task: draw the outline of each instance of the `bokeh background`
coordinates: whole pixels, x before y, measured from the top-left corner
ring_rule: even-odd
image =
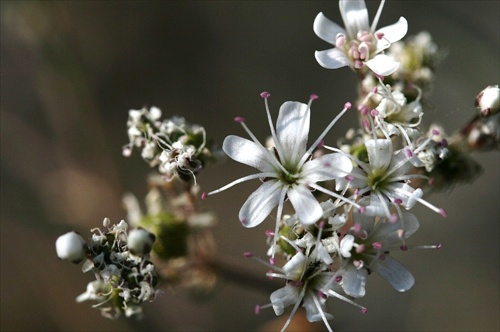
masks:
[[[127,159],[121,156],[121,148],[127,141],[125,125],[129,109],[152,104],[161,108],[166,116],[178,114],[205,127],[210,137],[220,144],[227,134],[245,134],[232,120],[235,115],[247,117],[247,123],[259,138],[264,139],[268,134],[261,91],[271,92],[270,104],[275,118],[282,102],[289,100],[307,101],[310,92],[320,96],[313,107],[311,137],[317,136],[345,102],[356,98],[356,80],[349,68],[334,71],[320,68],[312,53],[329,47],[312,33],[313,18],[321,11],[335,22],[341,22],[336,1],[1,1],[1,331],[87,331],[276,330],[282,326],[270,309],[254,316],[254,304],[268,302],[270,292],[281,286],[266,279],[266,268],[241,257],[244,250],[265,254],[264,225],[247,231],[237,221],[238,209],[258,183],[247,183],[202,202],[205,209],[213,209],[220,218],[214,233],[218,248],[218,259],[237,273],[221,275],[211,295],[201,299],[182,289],[168,289],[153,303],[145,305],[145,320],[106,320],[87,303],[78,304],[73,300],[93,277],[81,273],[79,267],[57,260],[53,244],[58,235],[73,229],[85,234],[106,216],[117,222],[126,216],[121,203],[122,193],[130,191],[141,197],[146,193],[147,166],[136,153]],[[357,309],[334,299],[330,308],[336,319],[330,323],[335,331],[499,331],[499,155],[497,151],[474,155],[485,170],[475,182],[427,197],[449,212],[446,220],[420,206],[415,209],[422,228],[410,241],[417,244],[445,243],[441,251],[409,251],[401,259],[416,276],[416,286],[400,295],[376,275],[369,279],[367,296],[358,302],[369,308],[368,314],[362,316]],[[387,1],[379,26],[391,24],[403,15],[409,20],[409,35],[426,29],[448,55],[438,68],[434,91],[427,104],[425,123],[439,122],[451,133],[474,115],[474,98],[485,86],[499,83],[499,1]],[[215,189],[250,170],[230,161],[209,168],[197,178],[204,190]],[[332,142],[357,122],[353,113],[344,117],[326,138]],[[298,314],[294,330],[324,330],[323,323],[301,325],[303,318]],[[367,1],[372,18],[379,1]],[[238,278],[240,274],[262,283],[249,283]]]

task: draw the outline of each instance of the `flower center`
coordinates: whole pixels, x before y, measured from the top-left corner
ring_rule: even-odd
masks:
[[[345,53],[353,62],[356,69],[361,69],[364,65],[364,61],[370,60],[370,54],[375,51],[377,40],[373,34],[367,31],[361,31],[357,33],[357,38],[352,40],[346,40],[346,36],[340,32],[336,37],[335,45],[338,47],[342,47]]]
[[[375,169],[377,170],[372,170],[372,171],[367,177],[367,183],[369,187],[373,190],[379,190],[384,188],[385,182],[386,182],[384,178],[385,174],[385,170]]]
[[[295,171],[291,171],[287,169],[288,172],[280,171],[278,177],[279,181],[290,185],[296,184],[298,180],[298,177]]]

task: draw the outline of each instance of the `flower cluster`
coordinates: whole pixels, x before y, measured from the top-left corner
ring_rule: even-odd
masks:
[[[102,316],[114,319],[124,313],[126,317],[134,316],[141,317],[142,313],[141,303],[154,300],[158,292],[155,288],[157,281],[157,274],[154,264],[148,260],[149,253],[155,241],[155,235],[141,228],[136,228],[127,232],[128,224],[123,220],[118,224],[111,225],[110,219],[105,218],[102,225],[107,229],[103,232],[100,228],[91,229],[93,233],[88,245],[78,232],[69,232],[59,237],[56,242],[56,250],[59,258],[76,263],[83,261],[82,272],[92,271],[97,279],[88,283],[86,291],[76,298],[76,302],[91,301],[99,302],[92,307],[100,308]]]
[[[407,33],[407,21],[402,17],[394,25],[375,30],[384,2],[382,1],[373,23],[369,27],[368,14],[363,1],[340,0],[340,10],[346,29],[340,27],[320,13],[314,21],[314,31],[322,39],[333,44],[335,48],[314,53],[320,66],[332,69],[349,66],[359,75],[360,95],[355,107],[362,129],[350,129],[338,148],[324,141],[326,134],[343,114],[353,107],[349,102],[311,145],[307,146],[312,101],[319,96],[312,95],[308,104],[286,101],[281,107],[274,127],[268,104],[269,93],[263,92],[271,137],[264,146],[250,130],[241,116],[234,119],[244,127],[251,140],[231,135],[224,140],[223,151],[234,160],[257,169],[257,173],[240,178],[216,190],[203,194],[202,198],[221,192],[245,181],[259,179],[262,184],[249,197],[240,209],[239,219],[244,227],[257,227],[277,207],[275,229],[267,231],[269,263],[251,253],[244,254],[269,267],[268,277],[284,279],[286,285],[271,294],[270,303],[256,306],[257,314],[262,308],[272,307],[277,315],[281,315],[287,306],[294,306],[283,328],[285,330],[299,307],[304,306],[308,321],[323,321],[330,332],[329,319],[333,318],[326,305],[328,298],[333,297],[357,306],[364,314],[367,309],[353,301],[365,296],[368,275],[375,271],[396,290],[402,292],[412,289],[415,279],[405,266],[389,254],[394,251],[405,251],[411,248],[440,249],[442,244],[410,246],[405,241],[420,228],[418,218],[410,211],[418,203],[446,218],[445,210],[432,204],[422,197],[427,188],[439,188],[459,182],[458,178],[442,180],[457,154],[457,144],[452,136],[447,137],[440,126],[432,125],[427,131],[422,125],[424,108],[421,102],[423,91],[429,91],[440,53],[427,32],[421,33],[406,42],[399,42]],[[491,87],[477,97],[476,103],[483,119],[498,112],[498,88]],[[490,121],[483,120],[477,131],[487,132]],[[457,173],[471,178],[477,170],[462,170]],[[287,200],[293,209],[291,217],[285,214]]]
[[[269,105],[270,93],[262,92],[270,135],[265,144],[261,143],[242,116],[235,117],[250,139],[234,135],[226,136],[222,146],[223,152],[233,160],[254,168],[255,172],[201,195],[196,176],[207,162],[218,158],[219,151],[208,144],[204,127],[189,124],[181,116],[162,120],[160,108],[130,110],[127,124],[129,141],[122,153],[129,157],[134,147],[140,148],[143,159],[160,174],[150,175],[144,213],[135,195],[127,194],[123,201],[133,230],[127,233],[128,226],[124,221],[112,226],[107,218],[104,222],[105,232],[95,228],[89,245],[74,231],[57,239],[56,248],[59,258],[78,263],[84,260],[83,271],[93,271],[97,278],[76,301],[95,300],[105,316],[114,318],[124,311],[126,316],[141,314],[141,302],[155,299],[157,278],[162,278],[170,285],[185,285],[205,293],[213,288],[216,281],[215,242],[209,228],[216,223],[212,212],[201,212],[197,205],[197,197],[204,199],[251,180],[257,180],[261,184],[245,201],[239,210],[239,222],[246,228],[258,227],[276,210],[271,229],[266,231],[268,261],[248,252],[244,254],[270,268],[267,277],[284,280],[284,285],[271,294],[269,303],[256,306],[256,313],[271,307],[278,316],[291,306],[291,312],[282,330],[288,327],[295,313],[304,306],[308,322],[322,321],[330,332],[328,298],[335,298],[356,306],[365,314],[368,310],[357,302],[367,294],[368,276],[375,271],[397,291],[404,292],[414,287],[415,277],[390,253],[412,249],[440,249],[442,244],[410,246],[407,241],[421,226],[412,209],[419,204],[445,218],[448,213],[423,198],[431,189],[442,189],[471,180],[479,174],[480,167],[470,156],[470,152],[497,149],[500,145],[500,92],[498,85],[486,87],[476,98],[477,114],[460,130],[448,136],[439,124],[423,127],[425,98],[431,89],[434,74],[442,54],[426,31],[403,41],[408,29],[408,22],[403,16],[393,25],[376,29],[384,4],[383,0],[370,26],[366,5],[363,0],[339,0],[344,29],[319,12],[312,28],[317,36],[335,47],[314,54],[321,67],[333,69],[350,66],[359,79],[358,98],[354,103],[347,102],[316,139],[310,143],[309,136],[312,103],[318,96],[312,93],[308,103],[288,100],[281,105],[275,123]],[[359,117],[359,128],[350,128],[337,144],[327,144],[326,137],[338,120],[348,112]]]
[[[193,179],[196,183],[195,176],[202,168],[204,164],[214,158],[214,149],[207,144],[205,129],[198,125],[189,124],[183,117],[174,116],[168,119],[160,120],[162,113],[158,107],[151,107],[150,109],[130,110],[127,125],[128,129],[129,143],[123,147],[123,156],[130,156],[134,147],[142,148],[141,157],[152,167],[158,167],[159,172],[164,175],[166,180],[170,181],[176,176],[186,181]]]

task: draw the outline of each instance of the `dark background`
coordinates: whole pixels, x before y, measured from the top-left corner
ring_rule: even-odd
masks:
[[[258,183],[247,183],[202,202],[205,208],[215,210],[220,220],[214,231],[221,260],[240,272],[260,278],[266,287],[252,288],[236,279],[221,277],[210,299],[196,300],[185,291],[166,289],[156,302],[145,306],[145,321],[124,320],[108,321],[87,303],[78,304],[73,300],[93,277],[81,273],[78,267],[57,260],[53,244],[57,236],[73,228],[85,234],[106,216],[116,223],[125,216],[120,197],[128,190],[141,197],[145,194],[148,167],[135,152],[129,160],[121,156],[121,148],[126,142],[127,110],[153,104],[160,107],[166,116],[178,114],[205,127],[209,136],[220,144],[227,134],[245,135],[232,118],[242,115],[259,139],[269,134],[260,92],[269,90],[271,110],[275,119],[282,101],[291,100],[306,102],[311,92],[320,96],[313,107],[311,141],[343,106],[356,98],[356,80],[350,69],[325,70],[316,63],[313,51],[330,48],[311,31],[314,18],[319,11],[341,24],[337,1],[101,1],[1,1],[1,330],[71,331],[198,330],[275,330],[273,310],[263,311],[258,317],[253,314],[254,304],[269,302],[269,282],[264,275],[266,268],[241,257],[246,249],[265,254],[264,225],[247,231],[237,222],[238,209]],[[358,309],[331,299],[329,309],[336,317],[331,323],[334,330],[457,331],[493,331],[499,328],[499,152],[476,154],[485,171],[474,183],[426,197],[448,211],[446,220],[420,206],[414,208],[422,228],[409,242],[417,244],[445,243],[441,251],[409,251],[401,259],[417,279],[415,287],[400,295],[377,276],[369,278],[367,296],[359,301],[370,310],[361,316]],[[499,1],[387,1],[378,27],[394,23],[402,15],[409,21],[409,35],[428,30],[438,45],[449,53],[439,68],[424,120],[428,124],[437,120],[449,133],[472,117],[474,96],[487,85],[499,83]],[[250,171],[231,161],[208,169],[197,179],[204,190],[212,190]],[[345,116],[327,137],[332,143],[357,121],[353,114]],[[371,19],[374,15],[379,1],[368,1]],[[304,326],[323,330],[323,323]]]

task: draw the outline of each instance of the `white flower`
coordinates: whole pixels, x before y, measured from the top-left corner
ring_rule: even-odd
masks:
[[[398,69],[399,63],[381,52],[386,49],[392,44],[405,36],[408,28],[406,19],[402,16],[397,23],[375,31],[385,0],[382,1],[370,28],[368,14],[364,1],[343,0],[339,2],[340,12],[345,26],[345,30],[324,16],[323,13],[319,13],[315,19],[313,28],[318,37],[336,46],[334,48],[322,51],[316,51],[315,56],[319,64],[326,68],[333,69],[348,66],[359,70],[366,66],[379,76],[388,76]]]
[[[56,241],[56,248],[57,256],[61,259],[76,263],[78,263],[84,259],[86,255],[88,248],[84,239],[76,232],[72,231],[58,237]]]
[[[306,150],[309,129],[310,115],[310,103],[318,97],[313,95],[309,104],[305,104],[297,102],[286,102],[281,106],[275,130],[273,126],[267,103],[268,92],[260,94],[266,101],[266,109],[275,147],[267,150],[256,138],[245,124],[241,117],[234,120],[240,122],[252,139],[252,141],[238,136],[230,135],[224,140],[223,147],[224,152],[234,160],[259,169],[259,173],[243,177],[217,190],[202,195],[202,197],[220,192],[235,185],[248,180],[259,179],[263,181],[260,187],[254,191],[243,205],[239,213],[239,218],[244,227],[254,227],[260,224],[278,205],[276,231],[277,235],[279,223],[281,219],[284,201],[288,198],[293,206],[298,217],[304,225],[309,225],[319,220],[323,215],[323,209],[311,192],[314,189],[331,194],[336,197],[340,196],[319,186],[317,182],[337,179],[346,175],[352,170],[352,163],[345,155],[338,153],[327,154],[315,159],[311,159],[312,152],[320,144],[322,139],[337,120],[351,105],[347,104],[343,111],[330,123],[320,137]]]
[[[332,331],[327,321],[334,317],[327,312],[325,303],[329,297],[335,297],[360,308],[364,314],[366,309],[343,295],[344,292],[338,283],[338,273],[329,270],[329,266],[332,262],[331,257],[325,252],[319,252],[325,250],[321,243],[322,232],[324,223],[321,223],[316,238],[309,233],[310,239],[301,242],[306,247],[299,247],[295,243],[284,237],[280,238],[288,242],[296,251],[296,252],[282,268],[267,263],[254,256],[250,253],[246,253],[245,256],[250,257],[270,267],[273,271],[268,272],[266,275],[271,278],[278,278],[286,280],[285,286],[273,292],[270,296],[270,303],[256,306],[256,313],[259,313],[261,309],[272,307],[276,315],[282,315],[286,307],[293,305],[292,311],[281,331],[285,330],[291,321],[297,309],[301,305],[306,309],[306,317],[309,322],[323,321],[328,330]],[[329,256],[327,261],[324,260],[325,255]]]
[[[417,231],[419,227],[418,219],[410,212],[402,212],[398,221],[394,222],[386,218],[375,217],[364,214],[353,213],[354,225],[341,241],[341,249],[340,254],[348,260],[338,272],[342,277],[342,287],[347,294],[354,297],[364,296],[366,279],[369,273],[376,272],[398,291],[403,292],[411,288],[415,280],[411,273],[399,262],[388,255],[391,250],[408,250],[404,241]]]
[[[420,101],[421,97],[421,93],[420,89],[416,88],[418,94],[415,100],[409,103],[404,95],[401,91],[397,90],[391,91],[389,84],[378,91],[382,99],[376,109],[378,112],[378,117],[383,120],[383,124],[389,136],[394,135],[403,134],[403,130],[409,135],[413,135],[418,131],[416,128],[420,123],[424,113]]]
[[[447,213],[442,209],[434,206],[422,199],[423,191],[419,188],[415,189],[408,184],[412,179],[419,178],[428,179],[425,176],[411,173],[416,166],[423,166],[422,162],[415,156],[429,143],[430,139],[412,151],[410,148],[406,147],[393,153],[393,142],[389,139],[373,139],[365,141],[365,144],[369,162],[366,163],[350,156],[358,166],[346,177],[337,181],[337,190],[343,189],[347,186],[358,189],[356,194],[360,196],[367,195],[358,202],[363,207],[366,214],[374,216],[384,216],[392,219],[396,216],[390,213],[390,204],[398,209],[400,205],[409,210],[418,202],[424,205],[445,217]],[[336,151],[336,148],[324,147]]]

